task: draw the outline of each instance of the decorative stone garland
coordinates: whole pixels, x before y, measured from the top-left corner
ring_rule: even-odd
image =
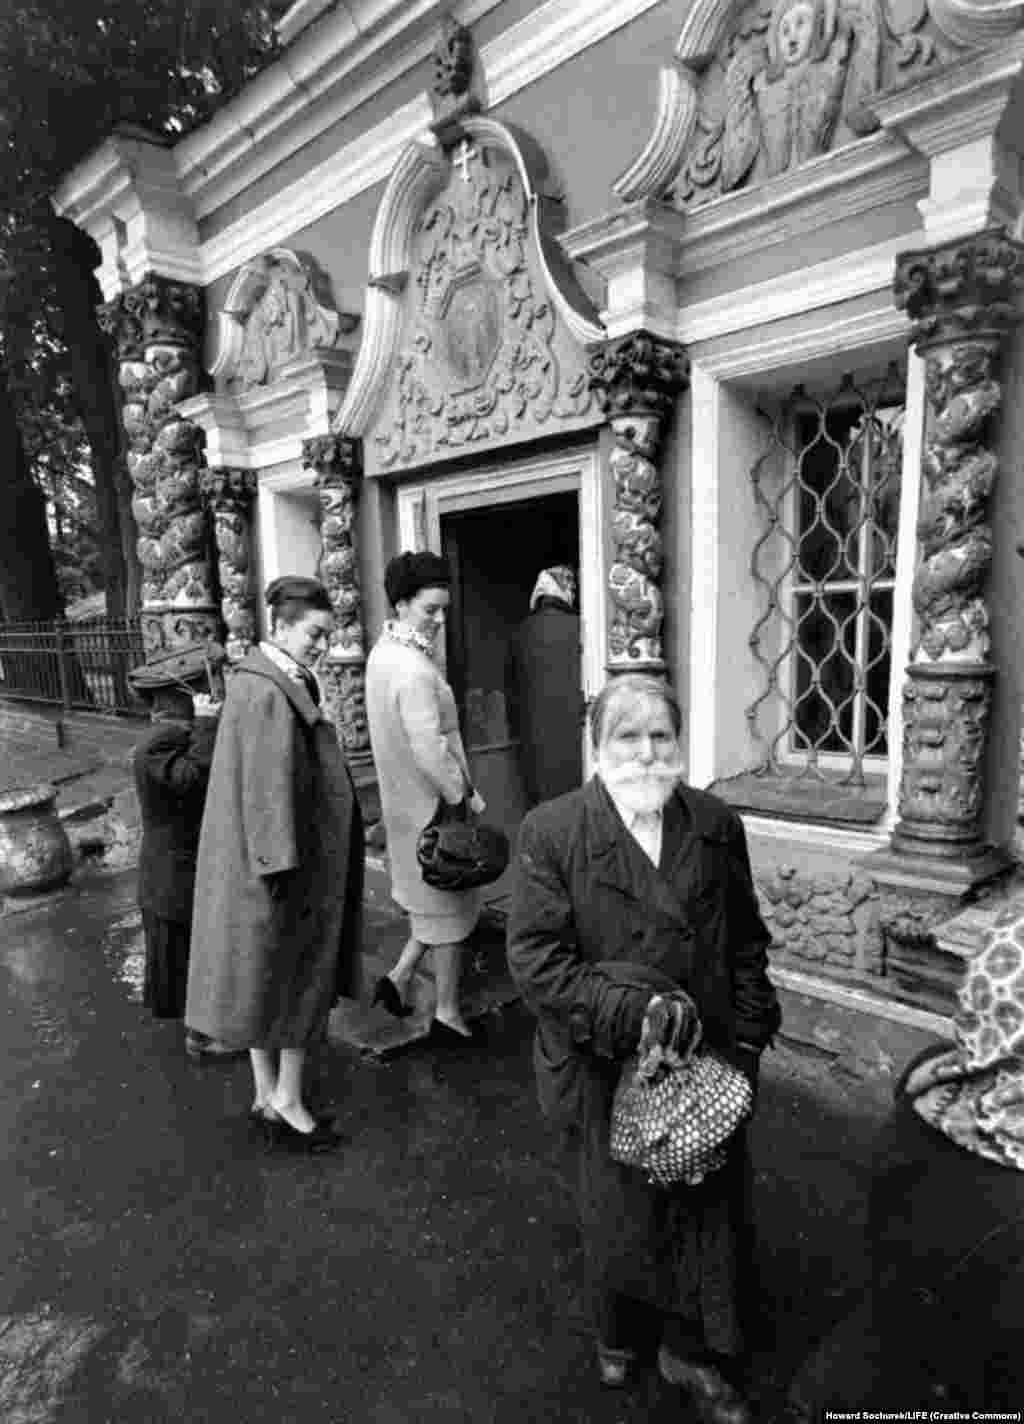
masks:
[[[202,293],[197,287],[151,275],[100,309],[100,325],[116,339],[120,382],[124,393],[123,420],[129,443],[128,462],[134,487],[133,510],[139,530],[138,550],[143,572],[141,623],[147,654],[217,634],[219,621],[210,548],[209,520],[199,492],[204,432],[175,413],[178,404],[198,391],[202,329]]]
[[[201,491],[213,512],[215,538],[217,547],[222,616],[226,629],[226,650],[230,661],[235,662],[244,657],[256,638],[256,607],[252,584],[253,554],[252,506],[257,490],[257,473],[249,469],[218,468],[203,470],[201,477]]]
[[[1016,316],[1015,297],[1024,282],[1024,246],[1008,239],[999,229],[933,249],[903,254],[898,258],[893,297],[914,323],[912,341],[926,362],[926,391],[930,409],[922,462],[924,489],[918,528],[920,560],[912,594],[921,629],[904,691],[904,759],[900,791],[900,820],[891,837],[894,851],[962,858],[982,850],[983,770],[990,715],[992,670],[985,593],[992,556],[989,502],[998,469],[991,426],[1001,401],[999,363],[1005,334]]]
[[[326,686],[328,707],[349,760],[370,762],[370,743],[365,707],[365,644],[355,531],[357,502],[361,478],[361,450],[359,442],[333,435],[305,440],[303,447],[303,467],[315,470],[320,501],[322,551],[318,573],[330,596],[336,621],[329,648],[320,672]]]
[[[612,341],[595,351],[589,362],[589,383],[608,419],[615,441],[609,461],[615,488],[611,530],[615,553],[607,578],[613,614],[608,634],[608,672],[636,671],[666,672],[661,637],[665,606],[660,585],[663,563],[663,545],[658,525],[662,504],[662,484],[657,462],[661,440],[677,394],[687,386],[690,363],[679,346],[639,330]]]

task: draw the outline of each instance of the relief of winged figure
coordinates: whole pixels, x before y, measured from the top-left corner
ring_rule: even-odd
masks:
[[[876,0],[775,0],[765,37],[737,43],[726,67],[724,127],[721,162],[721,189],[728,192],[747,182],[772,177],[827,151],[837,140],[869,132],[878,125],[867,106],[879,83],[883,23]]]

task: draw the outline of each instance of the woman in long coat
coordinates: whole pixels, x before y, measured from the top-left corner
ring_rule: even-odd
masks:
[[[480,904],[478,891],[448,892],[425,885],[416,857],[417,837],[436,812],[439,800],[455,806],[465,800],[476,811],[484,805],[472,788],[453,693],[435,663],[436,643],[450,599],[448,566],[441,557],[427,552],[401,554],[390,561],[385,572],[385,588],[397,616],[387,622],[368,659],[366,678],[367,713],[387,839],[393,897],[410,917],[410,936],[395,966],[376,986],[373,1000],[398,1017],[411,1012],[405,1001],[414,971],[428,946],[433,952],[437,997],[431,1031],[435,1039],[456,1041],[471,1036],[459,1007],[458,984],[462,946],[475,928]]]
[[[319,710],[319,688],[310,666],[325,648],[333,620],[328,594],[316,580],[292,577],[275,580],[267,589],[271,636],[237,665],[228,681],[200,840],[186,1017],[189,1027],[249,1050],[256,1087],[252,1113],[280,1141],[297,1148],[331,1147],[339,1140],[328,1121],[315,1119],[302,1099],[302,1074],[307,1047],[321,1034],[336,997],[357,997],[360,959],[360,916],[364,854],[361,817],[352,781],[333,727]]]
[[[741,1424],[750,1417],[733,1377],[744,1347],[742,1274],[749,1232],[747,1160],[742,1135],[734,1140],[729,1163],[698,1186],[667,1189],[650,1185],[641,1173],[612,1161],[609,1152],[611,1102],[624,1060],[636,1050],[651,996],[682,989],[697,1004],[706,1043],[756,1080],[758,1057],[779,1026],[779,1004],[766,972],[769,937],[758,913],[741,821],[722,801],[679,782],[679,705],[668,686],[653,678],[627,674],[612,680],[595,701],[591,726],[599,770],[583,788],[536,807],[522,822],[508,933],[509,966],[538,1022],[534,1056],[542,1110],[568,1136],[575,1163],[587,1280],[595,1316],[600,1377],[606,1385],[623,1385],[638,1357],[658,1347],[659,1371],[692,1394],[702,1417],[716,1424]]]

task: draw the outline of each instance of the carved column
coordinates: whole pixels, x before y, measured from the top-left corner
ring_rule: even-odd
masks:
[[[141,622],[147,654],[197,638],[215,636],[219,629],[209,523],[199,490],[204,432],[175,413],[178,403],[194,395],[199,386],[202,333],[202,294],[199,288],[158,276],[150,276],[100,309],[100,323],[116,339],[120,383],[124,392],[123,419],[128,438],[128,463],[134,486],[133,508],[139,531],[138,550],[143,573]]]
[[[201,491],[212,512],[218,563],[222,618],[226,629],[226,650],[230,661],[235,662],[244,657],[256,639],[256,602],[252,584],[254,536],[252,522],[253,503],[257,490],[257,473],[250,469],[215,468],[203,470],[201,477]]]
[[[663,545],[658,526],[662,504],[662,484],[657,462],[661,441],[676,398],[688,383],[689,363],[680,346],[640,331],[615,339],[593,353],[589,363],[589,383],[607,417],[615,441],[609,462],[615,488],[611,528],[614,552],[607,579],[613,613],[608,635],[608,672],[613,674],[628,671],[666,673],[661,637],[665,606],[660,583],[663,564]]]
[[[900,255],[894,285],[895,302],[914,320],[912,341],[926,361],[926,390],[929,407],[922,462],[923,486],[918,532],[920,558],[912,596],[919,623],[917,642],[904,691],[904,759],[900,789],[900,819],[892,834],[892,849],[904,855],[966,862],[983,855],[984,759],[989,729],[992,682],[986,591],[992,555],[989,503],[999,464],[993,448],[993,424],[1001,402],[1000,360],[1005,334],[1015,318],[1015,295],[1024,280],[1024,247],[995,230],[926,251]]]
[[[370,742],[365,710],[365,645],[355,532],[356,511],[361,475],[360,445],[355,441],[334,435],[309,439],[303,445],[303,466],[315,471],[322,515],[321,530],[322,550],[318,574],[329,592],[335,615],[335,629],[321,670],[326,687],[328,707],[351,765],[370,765]]]

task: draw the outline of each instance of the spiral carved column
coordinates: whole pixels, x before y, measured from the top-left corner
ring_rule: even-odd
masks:
[[[631,671],[666,674],[667,666],[662,651],[664,601],[660,583],[663,565],[663,541],[658,527],[663,496],[658,459],[661,442],[677,396],[688,383],[689,363],[680,347],[641,331],[613,340],[592,354],[589,364],[589,382],[608,419],[614,440],[609,462],[614,484],[614,501],[611,525],[614,554],[607,576],[612,613],[608,636],[607,670],[612,674]]]
[[[361,478],[361,454],[358,442],[337,436],[325,436],[303,442],[303,465],[315,472],[320,501],[322,549],[318,574],[328,591],[334,611],[335,626],[321,670],[329,711],[351,765],[367,765],[371,762],[369,733],[365,707],[365,644],[356,542],[356,511]]]
[[[147,654],[199,638],[216,637],[219,627],[209,519],[199,491],[205,438],[201,429],[176,414],[178,404],[198,392],[202,335],[202,292],[191,285],[152,275],[99,310],[100,324],[116,340],[120,383],[124,393],[123,420],[128,439],[128,462],[134,488],[133,510],[139,530],[138,551],[143,570],[141,621]]]
[[[996,229],[931,250],[900,255],[894,285],[895,302],[914,320],[912,341],[925,361],[928,416],[922,461],[923,487],[918,529],[919,561],[912,597],[920,628],[904,692],[904,758],[900,790],[900,819],[891,837],[893,850],[908,855],[968,860],[983,853],[984,760],[989,731],[993,675],[986,594],[993,549],[989,505],[998,470],[993,428],[1001,400],[1000,363],[1005,334],[1016,318],[1016,293],[1024,282],[1024,248]]]
[[[256,602],[252,583],[254,538],[252,521],[253,505],[257,489],[257,474],[251,469],[216,468],[204,470],[201,477],[201,491],[212,512],[218,563],[222,618],[226,630],[225,641],[229,661],[236,662],[243,658],[256,639]]]

